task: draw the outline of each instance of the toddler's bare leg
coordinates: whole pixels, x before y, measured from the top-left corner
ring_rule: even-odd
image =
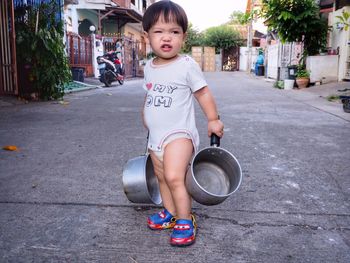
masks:
[[[151,150],[150,154],[154,168],[154,171],[158,179],[161,197],[162,197],[163,206],[174,216],[176,215],[176,211],[175,204],[174,204],[170,190],[165,180],[164,174],[163,163],[156,156]]]
[[[169,188],[175,205],[177,217],[183,219],[191,219],[191,198],[187,191],[185,184],[185,177],[193,152],[193,145],[191,140],[186,138],[181,138],[173,141],[168,144],[165,148],[163,166],[164,170],[164,174],[165,180]]]

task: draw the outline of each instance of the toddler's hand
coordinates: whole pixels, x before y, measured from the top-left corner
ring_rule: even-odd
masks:
[[[224,125],[222,121],[218,119],[217,120],[213,120],[208,122],[208,136],[210,137],[212,134],[213,133],[220,137],[220,139],[223,135],[224,131],[223,132],[224,126]]]

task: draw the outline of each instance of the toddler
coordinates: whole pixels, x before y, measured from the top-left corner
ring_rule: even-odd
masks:
[[[194,243],[196,235],[196,222],[191,210],[191,198],[185,186],[185,176],[190,162],[199,145],[199,137],[195,122],[194,103],[193,97],[197,100],[206,116],[208,121],[208,136],[214,133],[220,137],[223,136],[223,124],[219,119],[215,101],[209,89],[199,66],[191,57],[179,54],[186,37],[188,22],[185,12],[178,4],[163,0],[152,4],[145,12],[142,23],[145,34],[156,57],[146,63],[144,70],[144,88],[147,93],[145,99],[143,113],[143,122],[149,133],[148,148],[159,184],[164,209],[148,218],[148,226],[152,229],[173,229],[170,240],[170,244],[176,246],[186,246]]]

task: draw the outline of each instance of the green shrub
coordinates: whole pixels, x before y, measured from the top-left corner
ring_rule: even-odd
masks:
[[[63,41],[63,25],[62,21],[57,21],[56,14],[61,11],[55,0],[51,0],[50,2],[41,4],[37,6],[26,6],[15,9],[16,23],[15,22],[16,35],[16,40],[17,60],[23,65],[28,65],[29,71],[29,77],[32,82],[34,90],[38,93],[39,97],[44,100],[61,98],[64,94],[64,84],[71,80],[71,73],[65,51],[65,47]]]

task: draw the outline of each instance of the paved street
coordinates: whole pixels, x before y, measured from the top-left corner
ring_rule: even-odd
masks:
[[[159,210],[157,206],[132,204],[127,199],[122,188],[122,169],[127,160],[143,154],[146,146],[146,132],[142,125],[141,114],[144,92],[141,87],[142,80],[131,80],[120,86],[94,89],[65,95],[65,102],[32,102],[27,104],[10,101],[0,103],[0,146],[15,145],[20,149],[12,152],[0,149],[0,262],[171,262],[350,262],[350,113],[344,113],[339,103],[326,101],[325,97],[338,89],[348,88],[347,83],[325,85],[302,90],[281,90],[273,88],[273,83],[241,72],[218,72],[205,74],[217,102],[221,117],[225,125],[225,135],[221,142],[221,146],[234,154],[240,162],[244,177],[240,190],[219,205],[207,207],[194,202],[194,211],[199,226],[196,244],[187,248],[173,248],[168,243],[171,231],[151,231],[146,226],[146,216]],[[200,133],[202,149],[208,145],[204,115],[197,104],[197,123]]]

